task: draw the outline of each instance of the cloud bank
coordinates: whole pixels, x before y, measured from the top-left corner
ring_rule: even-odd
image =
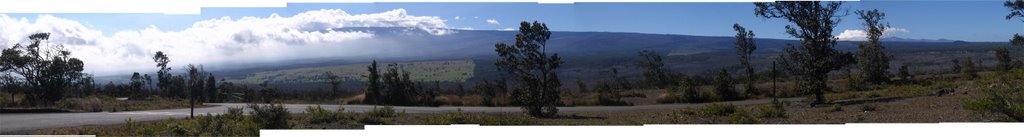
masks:
[[[44,32],[52,33],[49,43],[62,44],[72,52],[72,56],[84,60],[86,72],[101,75],[119,74],[134,71],[146,72],[156,70],[151,58],[156,51],[163,51],[168,53],[171,60],[170,66],[182,66],[188,64],[210,64],[239,63],[308,58],[347,56],[356,56],[360,54],[371,54],[362,50],[373,48],[372,44],[360,44],[375,37],[372,32],[358,31],[338,31],[337,28],[360,27],[400,27],[417,28],[434,35],[442,35],[454,33],[439,16],[409,16],[403,8],[379,13],[351,15],[340,9],[323,9],[300,13],[290,17],[284,17],[274,14],[264,17],[244,17],[235,19],[228,17],[198,21],[188,28],[178,31],[166,31],[154,26],[145,29],[114,32],[107,37],[98,29],[87,27],[76,21],[48,15],[40,15],[34,22],[24,18],[15,18],[0,13],[0,24],[5,24],[0,29],[0,47],[6,48],[18,43],[26,43],[28,34]]]
[[[866,31],[862,30],[851,30],[847,29],[849,30],[844,30],[843,32],[836,36],[840,41],[866,41],[867,39],[867,35]],[[909,33],[909,30],[908,30],[904,28],[888,28],[883,32],[883,36],[895,33]]]

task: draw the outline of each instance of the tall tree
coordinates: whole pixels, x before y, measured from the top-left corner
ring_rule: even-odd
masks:
[[[881,20],[885,19],[885,14],[875,9],[873,10],[860,10],[856,11],[860,19],[864,21],[865,30],[867,33],[867,41],[859,45],[859,51],[857,54],[857,62],[860,70],[861,70],[859,79],[872,84],[878,84],[889,81],[889,75],[887,70],[889,69],[889,56],[884,52],[885,47],[882,46],[879,40],[889,26],[887,23],[882,23]]]
[[[143,80],[145,81],[144,83],[144,87],[145,87],[147,91],[149,91],[153,90],[150,85],[152,85],[152,79],[150,75],[146,74],[143,75]]]
[[[757,48],[755,44],[754,34],[753,31],[748,30],[738,24],[734,24],[733,27],[737,33],[735,37],[736,41],[734,43],[737,55],[739,56],[739,61],[744,67],[746,73],[747,79],[746,77],[747,82],[745,87],[746,89],[746,93],[749,94],[756,93],[757,91],[754,86],[754,82],[756,81],[756,77],[755,72],[750,62],[750,59],[753,52]]]
[[[133,91],[132,90],[132,94],[138,95],[141,92],[143,92],[144,80],[143,76],[138,73],[139,72],[134,72],[131,77],[130,80],[130,87]]]
[[[647,50],[643,50],[637,53],[642,59],[636,62],[636,66],[642,69],[644,78],[646,83],[650,86],[658,88],[664,88],[670,84],[670,72],[665,68],[665,64],[660,54],[656,52]]]
[[[158,69],[157,74],[157,82],[158,80],[157,86],[161,91],[159,92],[164,92],[164,94],[168,94],[170,87],[172,84],[173,76],[168,72],[172,69],[166,65],[170,62],[168,55],[161,51],[157,51],[153,58],[153,59],[157,64]]]
[[[546,25],[535,21],[532,24],[525,21],[520,23],[519,31],[515,36],[516,42],[512,45],[501,43],[495,44],[495,50],[499,56],[495,64],[499,71],[503,71],[514,77],[517,77],[516,82],[520,86],[516,86],[511,95],[515,104],[521,105],[527,112],[530,116],[548,117],[556,115],[557,111],[556,105],[560,103],[560,94],[558,90],[561,84],[555,71],[563,62],[557,53],[550,56],[546,51],[547,41],[550,37],[551,33]]]
[[[801,1],[781,1],[779,2],[759,2],[755,3],[755,15],[768,19],[779,18],[785,19],[794,24],[786,26],[787,33],[794,37],[799,38],[801,42],[799,46],[795,46],[791,45],[785,49],[784,57],[781,61],[792,74],[797,76],[799,91],[814,93],[815,99],[811,104],[814,105],[825,103],[824,92],[828,87],[826,84],[827,74],[832,71],[836,70],[854,61],[851,53],[841,53],[834,48],[836,44],[836,37],[832,34],[834,27],[840,22],[840,17],[845,16],[845,12],[841,10],[842,2]]]
[[[375,60],[367,67],[369,74],[363,77],[367,77],[367,82],[365,88],[365,95],[364,104],[378,104],[382,103],[381,99],[383,98],[382,93],[382,88],[378,66]]]
[[[401,68],[398,64],[393,63],[387,65],[387,67],[382,75],[382,80],[384,88],[383,92],[385,96],[384,104],[389,105],[395,105],[410,106],[415,105],[420,102],[414,98],[418,97],[415,83],[411,80],[409,72]]]
[[[336,97],[341,94],[339,92],[341,82],[340,77],[332,72],[333,71],[328,71],[324,73],[324,75],[328,81],[326,81],[330,84],[331,88],[331,98]]]
[[[44,103],[53,102],[62,98],[65,92],[73,86],[77,82],[82,80],[85,73],[82,73],[84,64],[81,60],[71,57],[71,51],[64,48],[63,44],[48,44],[49,33],[38,33],[28,36],[30,42],[27,46],[18,43],[11,47],[3,50],[0,56],[0,70],[10,75],[17,81],[28,88],[28,95],[36,101]]]
[[[217,84],[217,81],[215,77],[212,73],[207,73],[207,76],[206,85],[205,85],[207,102],[221,102],[222,98],[221,97],[221,93],[219,89],[216,84]]]

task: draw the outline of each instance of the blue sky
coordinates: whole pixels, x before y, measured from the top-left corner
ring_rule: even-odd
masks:
[[[383,12],[401,8],[407,10],[409,15],[441,17],[449,27],[488,30],[516,28],[519,21],[536,20],[546,23],[555,31],[595,31],[698,35],[713,36],[730,36],[734,33],[730,26],[734,23],[739,23],[754,31],[759,37],[793,39],[784,34],[783,26],[789,23],[781,19],[764,19],[753,16],[753,5],[749,3],[586,3],[564,4],[508,3],[333,3],[329,4],[313,3],[289,4],[283,8],[203,8],[201,15],[133,14],[51,14],[58,17],[79,21],[88,26],[101,30],[107,35],[123,30],[136,30],[154,26],[163,30],[173,31],[187,28],[197,21],[228,16],[235,19],[245,16],[266,17],[273,13],[286,17],[310,10],[329,9],[341,9],[350,14],[366,14]],[[1013,34],[1024,30],[1024,23],[1003,19],[1008,10],[1002,6],[1002,0],[976,0],[972,1],[879,1],[849,2],[845,5],[851,12],[835,30],[837,35],[844,30],[861,29],[859,22],[852,13],[853,10],[876,8],[888,14],[887,21],[897,28],[903,28],[910,31],[890,34],[897,37],[935,39],[942,38],[973,41],[1004,41]],[[33,20],[38,14],[7,14],[14,17],[23,17]],[[496,20],[500,25],[486,23],[488,19]]]

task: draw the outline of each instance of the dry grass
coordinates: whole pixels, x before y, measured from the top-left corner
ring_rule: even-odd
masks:
[[[439,103],[439,105],[444,106],[482,106],[483,97],[479,95],[457,96],[459,95],[442,95],[444,96],[439,96],[435,98],[435,102]]]
[[[365,94],[360,94],[355,96],[342,98],[337,99],[334,101],[338,104],[361,104],[364,100],[365,98]]]
[[[995,121],[1003,118],[995,115],[984,115],[963,109],[960,104],[962,100],[980,97],[980,93],[970,93],[945,96],[927,96],[910,98],[888,102],[883,102],[846,106],[844,111],[828,112],[829,107],[809,107],[800,103],[785,103],[785,117],[754,117],[762,105],[737,106],[729,113],[711,114],[715,108],[606,112],[561,112],[557,118],[532,118],[520,113],[472,113],[454,112],[431,114],[396,114],[390,117],[365,120],[376,114],[364,113],[336,112],[348,116],[329,122],[313,122],[309,121],[311,114],[296,114],[288,121],[294,124],[293,128],[316,129],[360,129],[366,124],[386,124],[409,125],[436,124],[462,124],[505,125],[631,125],[654,124],[715,124],[738,123],[791,124],[827,124],[850,123],[918,123],[953,122],[980,122]],[[125,123],[116,125],[90,126],[43,130],[28,132],[32,134],[81,134],[124,135]],[[161,130],[153,132],[162,133],[169,133],[168,125],[180,124],[184,121],[195,121],[184,119],[144,122],[138,124]],[[866,105],[873,106],[873,110],[866,111],[861,108]]]

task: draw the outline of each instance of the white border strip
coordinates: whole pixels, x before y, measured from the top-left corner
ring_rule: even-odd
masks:
[[[1020,136],[1020,129],[1024,129],[1024,123],[926,123],[924,124],[844,124],[790,125],[665,125],[625,126],[495,126],[461,125],[369,125],[363,130],[354,129],[338,130],[260,130],[260,136],[269,137],[292,137],[331,136],[381,136],[408,137],[431,136],[454,137],[677,137],[687,136],[700,137],[735,136],[742,137],[782,136],[787,137],[931,137],[981,137]]]

